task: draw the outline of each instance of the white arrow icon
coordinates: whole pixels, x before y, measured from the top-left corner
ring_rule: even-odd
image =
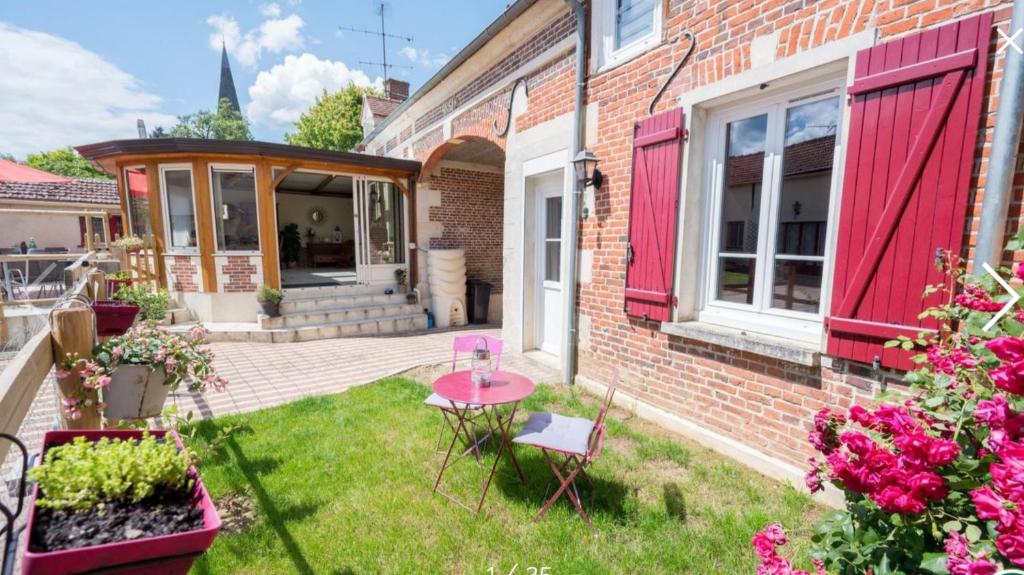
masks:
[[[990,321],[983,327],[984,331],[988,331],[1014,306],[1021,296],[1015,291],[1011,287],[999,274],[998,275],[986,261],[982,266],[1012,297],[996,315],[992,317]]]

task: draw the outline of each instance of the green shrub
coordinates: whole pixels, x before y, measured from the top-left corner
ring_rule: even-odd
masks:
[[[83,437],[76,437],[72,442],[47,449],[43,463],[29,472],[30,478],[38,482],[43,495],[36,502],[38,506],[58,510],[84,510],[104,502],[123,501],[138,502],[152,496],[179,491],[190,487],[187,473],[190,462],[187,452],[178,449],[172,440],[160,441],[146,432],[140,441],[102,438],[96,442],[90,442]]]
[[[131,274],[127,271],[116,271],[106,275],[106,279],[111,280],[116,280],[120,281],[127,280],[131,279]]]
[[[280,303],[283,298],[283,294],[281,290],[275,289],[263,284],[257,294],[257,301],[262,302]]]
[[[115,300],[140,306],[139,318],[144,321],[160,321],[165,318],[169,304],[169,297],[166,290],[162,289],[152,291],[145,285],[124,286],[113,296]]]

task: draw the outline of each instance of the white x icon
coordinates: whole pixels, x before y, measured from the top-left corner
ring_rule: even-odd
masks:
[[[997,50],[997,53],[1001,53],[1011,46],[1020,54],[1024,55],[1024,49],[1016,43],[1016,39],[1024,33],[1024,28],[1018,28],[1012,36],[1008,36],[1002,29],[997,28],[997,31],[1007,42]]]

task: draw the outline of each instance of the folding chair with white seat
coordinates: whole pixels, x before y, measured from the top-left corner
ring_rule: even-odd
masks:
[[[596,420],[577,417],[568,417],[553,413],[533,413],[520,431],[512,441],[517,444],[537,447],[541,450],[559,483],[559,488],[546,502],[534,519],[539,520],[564,493],[588,525],[591,521],[581,504],[575,481],[578,475],[583,477],[593,489],[593,483],[585,471],[601,454],[606,433],[605,420],[619,380],[617,374],[610,383]],[[565,456],[560,464],[555,461],[552,454]]]
[[[469,334],[455,337],[453,343],[452,372],[456,371],[456,367],[460,351],[472,353],[482,345],[487,350],[491,353],[495,361],[494,370],[499,370],[503,343],[501,339],[483,334]],[[431,393],[423,404],[440,409],[443,416],[435,449],[440,452],[445,452],[441,447],[445,428],[450,429],[453,433],[457,433],[457,420],[455,416],[455,409],[463,410],[467,405],[457,402],[453,408],[453,402],[435,393]],[[465,452],[474,451],[479,458],[479,444],[488,439],[493,433],[493,425],[487,412],[480,405],[469,405],[469,410],[477,414],[466,419],[472,423],[482,415],[486,419],[488,431],[484,436],[478,439],[474,429],[464,427],[469,447]]]

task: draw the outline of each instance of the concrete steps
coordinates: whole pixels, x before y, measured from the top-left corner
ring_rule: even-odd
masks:
[[[352,337],[383,335],[421,331],[426,330],[427,324],[426,315],[422,313],[397,315],[361,320],[352,320],[297,327],[288,327],[269,329],[262,329],[258,323],[212,323],[204,325],[209,331],[208,340],[212,342],[240,342],[285,343]],[[171,331],[186,331],[196,324],[182,324],[169,327]]]
[[[375,305],[357,305],[351,306],[341,305],[320,310],[286,312],[278,317],[273,318],[266,316],[260,315],[259,320],[260,327],[265,329],[297,328],[302,327],[366,321],[388,317],[402,317],[416,315],[423,315],[418,304],[396,303],[382,303]]]
[[[256,323],[218,323],[206,324],[211,341],[281,343],[364,336],[383,335],[426,330],[427,320],[419,303],[408,303],[405,293],[384,294],[386,286],[331,286],[286,290],[281,306],[281,316],[272,318],[259,313]],[[188,329],[191,325],[182,325],[180,329]],[[179,329],[176,324],[172,329]]]

